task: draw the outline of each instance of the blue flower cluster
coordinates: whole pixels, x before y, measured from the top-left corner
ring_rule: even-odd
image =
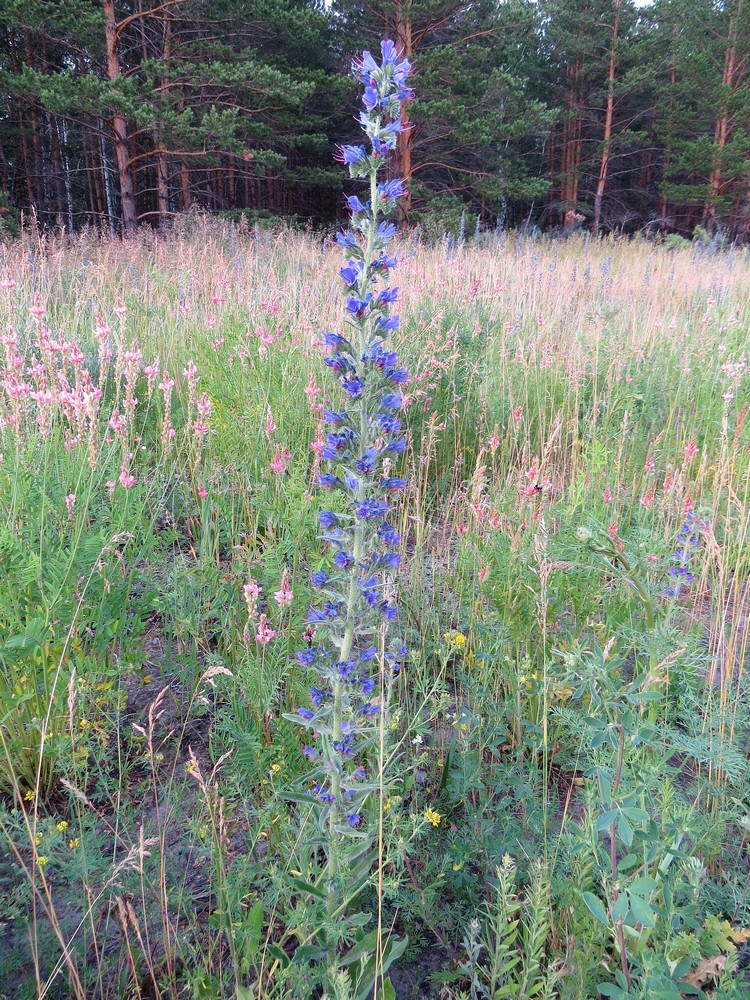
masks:
[[[363,108],[359,118],[367,144],[340,146],[336,159],[348,166],[351,177],[369,179],[369,199],[347,197],[352,227],[336,237],[347,258],[340,271],[346,298],[346,333],[324,333],[323,341],[329,351],[325,364],[336,375],[345,400],[340,408],[323,411],[328,429],[322,455],[331,468],[319,476],[319,487],[331,496],[333,509],[320,512],[321,537],[333,551],[330,568],[312,573],[312,583],[322,597],[307,613],[309,645],[298,653],[299,663],[317,672],[318,679],[310,694],[313,708],[299,708],[297,721],[315,735],[303,752],[315,763],[313,794],[326,812],[326,823],[332,836],[361,827],[363,802],[373,789],[356,757],[372,734],[384,705],[383,684],[372,673],[380,667],[387,679],[397,673],[407,649],[396,640],[386,641],[381,658],[376,643],[397,616],[392,578],[400,564],[400,536],[393,524],[391,501],[407,484],[391,468],[406,448],[399,412],[408,375],[386,343],[390,333],[399,327],[399,316],[391,311],[398,301],[398,290],[389,283],[396,260],[387,250],[396,230],[389,218],[403,192],[401,181],[377,179],[388,155],[395,149],[402,126],[402,103],[412,95],[407,83],[410,66],[391,41],[383,41],[379,62],[367,51],[353,65],[353,71],[364,85]]]
[[[668,573],[673,582],[664,591],[664,596],[678,598],[681,593],[689,589],[695,578],[695,570],[694,560],[702,545],[702,534],[707,528],[706,524],[695,519],[691,511],[686,517],[685,521],[677,535],[677,546],[672,556]]]

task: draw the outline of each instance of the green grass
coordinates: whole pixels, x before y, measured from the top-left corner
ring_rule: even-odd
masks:
[[[383,744],[393,793],[384,808],[379,867],[358,906],[411,941],[392,978],[400,997],[588,997],[629,995],[635,997],[680,996],[687,975],[714,997],[743,997],[742,954],[750,913],[747,663],[750,452],[748,354],[750,259],[746,251],[670,250],[643,242],[535,241],[488,236],[459,248],[405,239],[399,248],[400,350],[410,370],[408,488],[399,509],[404,554],[400,627],[410,652],[395,693],[394,729]],[[296,663],[312,572],[326,561],[317,536],[314,443],[320,436],[318,404],[337,398],[316,337],[341,325],[337,248],[302,234],[237,231],[205,221],[168,238],[109,243],[91,234],[67,242],[27,238],[0,251],[0,327],[19,334],[5,337],[0,442],[0,811],[3,944],[0,991],[19,997],[305,997],[317,995],[317,970],[293,955],[314,931],[298,884],[316,865],[304,835],[305,812],[283,794],[305,779],[300,734],[283,716],[305,703],[310,679]],[[695,579],[677,598],[666,597],[678,532],[689,510],[702,523],[691,564]],[[242,591],[252,575],[276,638],[259,646]],[[84,368],[103,392],[86,413],[65,400],[85,385]],[[33,361],[43,362],[55,399],[40,403]],[[202,392],[212,401],[205,439],[194,428]],[[107,425],[130,395],[138,400],[124,429]],[[288,609],[273,601],[285,569],[295,595]],[[69,348],[44,347],[43,323],[54,343],[77,343],[85,359],[75,368]],[[165,369],[174,380],[169,440],[162,388]],[[98,318],[111,328],[109,362],[94,334]],[[199,377],[193,391],[183,373],[193,360]],[[128,382],[126,351],[142,354]],[[150,388],[143,368],[158,360]],[[286,452],[284,473],[268,466]]]

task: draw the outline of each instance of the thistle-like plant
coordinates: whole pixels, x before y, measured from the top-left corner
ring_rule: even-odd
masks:
[[[391,41],[382,41],[380,62],[367,51],[353,63],[353,71],[364,85],[363,105],[359,120],[368,144],[340,146],[337,159],[348,166],[351,177],[369,180],[369,201],[352,194],[347,200],[352,226],[336,237],[347,258],[340,270],[346,296],[346,332],[323,334],[329,353],[325,363],[337,377],[344,401],[336,410],[324,410],[328,430],[322,454],[330,469],[319,476],[319,487],[331,496],[330,508],[318,514],[323,538],[332,552],[331,566],[312,575],[321,599],[308,611],[307,647],[298,654],[299,662],[317,673],[311,708],[301,707],[296,718],[312,734],[304,753],[310,758],[313,806],[327,867],[316,897],[325,903],[325,931],[317,939],[324,946],[330,981],[341,964],[354,972],[355,985],[363,982],[364,967],[358,973],[339,947],[341,941],[357,939],[354,929],[362,924],[361,916],[346,915],[347,904],[370,875],[374,834],[366,802],[380,787],[367,770],[365,749],[384,731],[383,718],[405,648],[387,633],[396,616],[394,575],[400,565],[399,534],[392,523],[391,500],[407,483],[394,474],[394,464],[406,448],[398,414],[408,374],[385,343],[400,321],[391,311],[398,295],[389,278],[397,260],[387,250],[396,228],[388,218],[395,210],[403,189],[400,180],[379,180],[402,128],[402,104],[412,95],[407,83],[410,66]],[[370,951],[361,936],[352,951],[366,960]],[[388,960],[385,952],[380,959],[381,973]]]

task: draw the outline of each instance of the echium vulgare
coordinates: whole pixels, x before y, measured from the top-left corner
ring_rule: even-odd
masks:
[[[328,467],[319,477],[319,487],[330,496],[330,508],[319,513],[321,536],[332,555],[327,569],[313,573],[312,583],[321,596],[307,612],[306,645],[298,654],[299,662],[317,673],[309,707],[301,707],[296,718],[311,734],[305,752],[312,764],[311,789],[327,859],[325,882],[329,929],[328,956],[336,964],[330,922],[341,921],[349,886],[344,884],[370,849],[373,839],[365,803],[379,786],[367,769],[364,750],[376,737],[405,648],[387,634],[398,613],[393,598],[400,555],[392,501],[407,482],[393,472],[405,446],[399,415],[408,374],[386,342],[400,322],[393,310],[398,291],[389,282],[396,260],[388,250],[396,228],[390,219],[403,192],[400,180],[380,178],[402,128],[402,104],[412,95],[407,83],[410,66],[391,41],[382,41],[379,62],[367,50],[353,64],[353,71],[365,87],[359,121],[367,139],[366,145],[341,145],[336,159],[348,166],[351,177],[369,180],[369,200],[348,196],[351,227],[336,238],[346,257],[340,271],[346,297],[345,333],[324,333],[328,367],[338,378],[342,402],[324,413],[327,430],[322,456]]]

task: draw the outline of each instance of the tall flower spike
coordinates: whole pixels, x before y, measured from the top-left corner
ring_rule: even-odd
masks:
[[[340,272],[346,298],[344,333],[326,333],[322,339],[330,351],[325,364],[337,376],[342,395],[337,407],[323,411],[328,430],[321,453],[330,468],[319,476],[319,486],[330,495],[333,508],[319,513],[322,537],[331,549],[331,565],[311,578],[320,598],[307,614],[315,636],[297,658],[317,674],[311,693],[312,708],[301,707],[295,720],[310,731],[316,746],[304,749],[313,764],[313,790],[327,842],[327,909],[330,925],[343,926],[341,875],[372,841],[367,829],[367,799],[378,787],[368,783],[360,752],[378,730],[379,715],[386,709],[392,682],[406,649],[386,634],[398,615],[389,581],[398,570],[400,537],[392,523],[392,503],[407,481],[393,474],[392,464],[406,448],[397,412],[402,404],[401,389],[409,377],[386,344],[390,333],[398,328],[397,290],[390,285],[390,273],[397,261],[386,251],[396,227],[387,220],[403,191],[400,180],[378,181],[387,156],[395,147],[402,120],[402,103],[412,95],[406,82],[411,67],[407,59],[399,59],[395,44],[383,41],[380,62],[367,51],[353,63],[353,72],[364,85],[361,123],[367,145],[341,145],[337,159],[348,166],[350,177],[369,180],[369,199],[352,195],[347,198],[352,228],[336,237],[346,254]],[[331,931],[327,942],[330,966],[335,968],[337,943]],[[382,634],[386,636],[382,659],[375,645]],[[373,669],[383,666],[384,679],[373,677]]]

